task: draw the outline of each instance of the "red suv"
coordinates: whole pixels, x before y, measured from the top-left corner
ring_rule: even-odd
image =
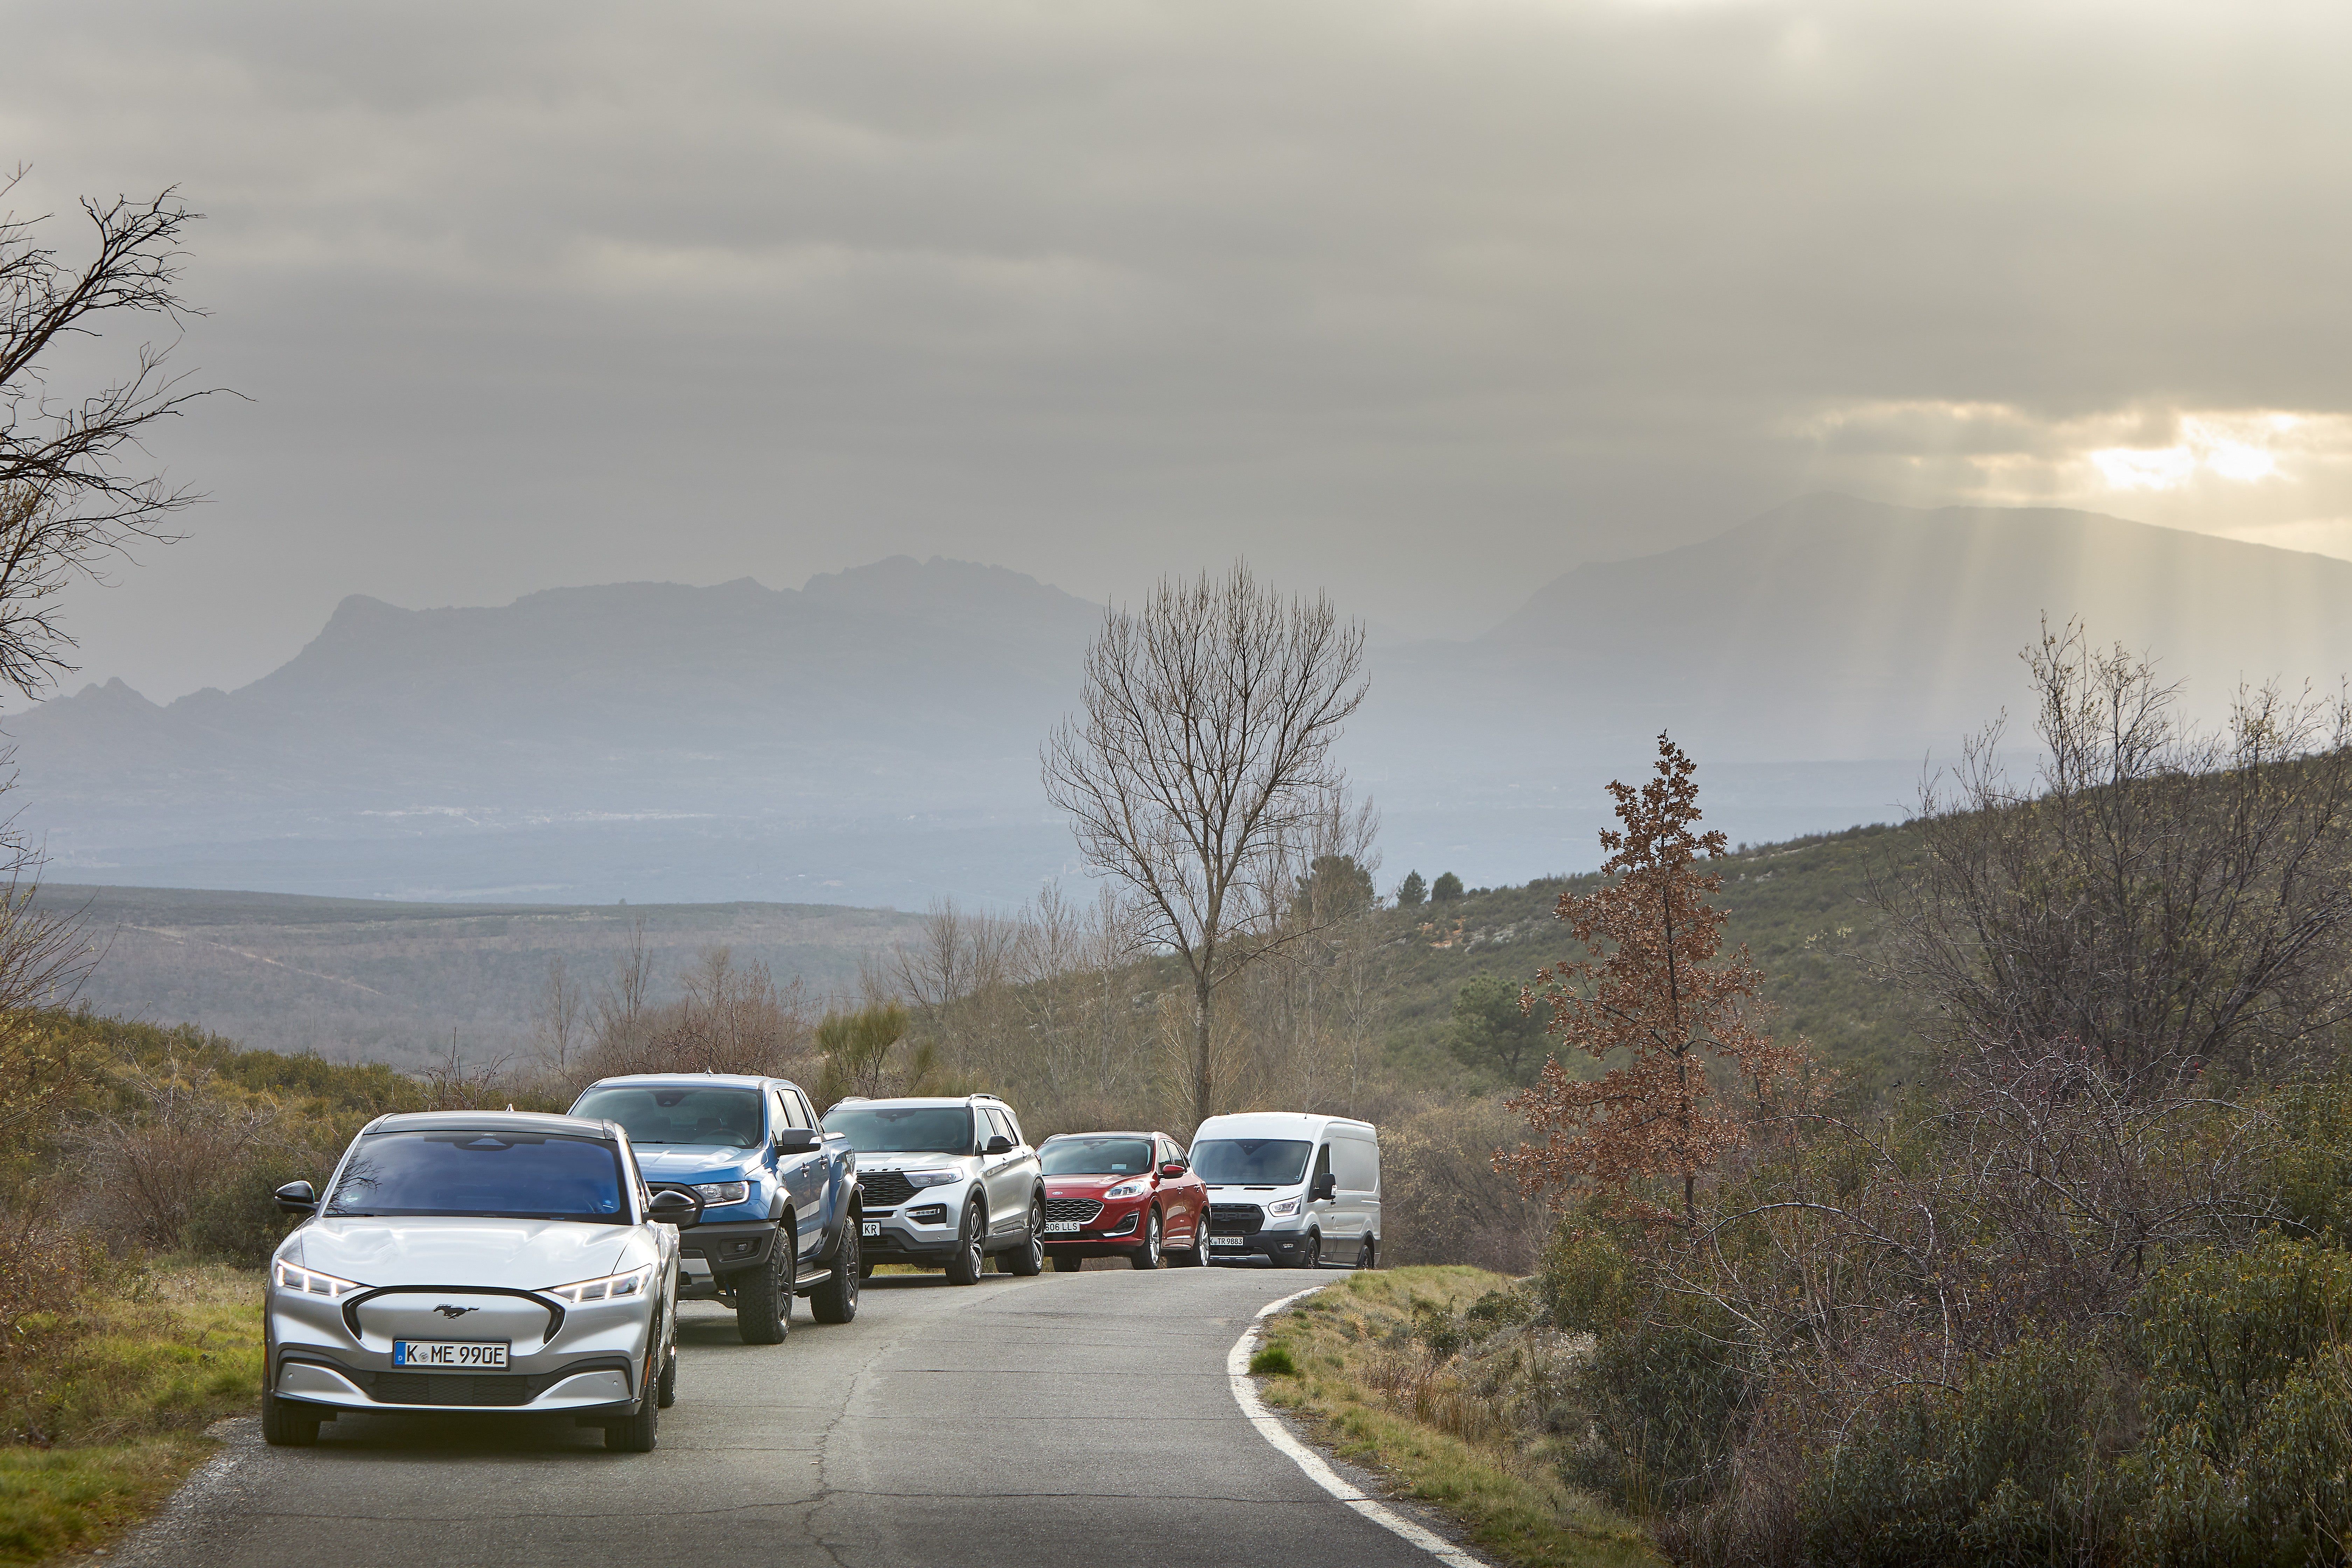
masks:
[[[1038,1150],[1046,1193],[1045,1247],[1057,1271],[1076,1271],[1088,1258],[1123,1256],[1138,1269],[1158,1268],[1164,1249],[1186,1266],[1209,1262],[1206,1185],[1191,1171],[1188,1158],[1175,1141],[1161,1133],[1113,1131],[1062,1134],[1048,1138]]]

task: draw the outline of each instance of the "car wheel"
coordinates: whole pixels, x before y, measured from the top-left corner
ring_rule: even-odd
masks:
[[[1359,1270],[1370,1271],[1377,1268],[1377,1245],[1371,1237],[1368,1236],[1363,1238],[1356,1266]]]
[[[1131,1268],[1139,1270],[1158,1269],[1161,1261],[1161,1225],[1160,1212],[1155,1208],[1150,1212],[1143,1245],[1130,1255]]]
[[[1210,1261],[1209,1240],[1205,1216],[1196,1215],[1192,1231],[1191,1247],[1175,1254],[1179,1262],[1186,1267],[1205,1267]]]
[[[636,1453],[651,1452],[656,1447],[659,1408],[658,1398],[646,1398],[634,1415],[612,1420],[605,1426],[605,1447],[611,1450]]]
[[[845,1222],[843,1234],[825,1280],[812,1290],[809,1299],[813,1315],[818,1322],[835,1324],[853,1321],[858,1306],[859,1284],[866,1271],[862,1259],[860,1217],[853,1213]]]
[[[1082,1269],[1085,1259],[1076,1256],[1057,1255],[1053,1258],[1053,1266],[1055,1272],[1076,1272]]]
[[[674,1340],[668,1350],[656,1386],[656,1405],[664,1409],[672,1407],[676,1401],[678,1367],[678,1355]]]
[[[1309,1269],[1319,1269],[1321,1266],[1321,1241],[1318,1232],[1309,1231],[1305,1247],[1297,1267]]]
[[[282,1399],[266,1389],[263,1394],[263,1429],[266,1442],[271,1446],[307,1447],[315,1445],[323,1416],[317,1408],[305,1403]]]
[[[967,1205],[964,1211],[956,1250],[950,1257],[945,1270],[949,1282],[953,1285],[966,1286],[977,1283],[985,1267],[983,1252],[983,1227],[981,1212],[977,1205]]]
[[[793,1289],[790,1274],[794,1259],[793,1240],[797,1234],[788,1217],[774,1239],[767,1266],[735,1276],[736,1308],[740,1338],[747,1344],[776,1344],[788,1338]]]
[[[1043,1271],[1045,1251],[1044,1237],[1045,1213],[1042,1200],[1034,1200],[1027,1220],[1026,1237],[1023,1247],[1017,1252],[1007,1256],[1011,1271],[1015,1276],[1034,1277]]]

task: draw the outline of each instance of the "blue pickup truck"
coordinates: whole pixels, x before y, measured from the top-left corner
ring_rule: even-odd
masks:
[[[753,1076],[682,1073],[635,1075],[601,1079],[582,1091],[570,1114],[617,1122],[625,1130],[649,1188],[684,1193],[697,1203],[699,1215],[681,1226],[679,1300],[718,1300],[733,1306],[746,1343],[781,1343],[789,1331],[793,1297],[806,1296],[817,1321],[847,1322],[856,1311],[860,1279],[861,1203],[855,1154],[846,1138],[821,1128],[803,1090],[786,1079]]]

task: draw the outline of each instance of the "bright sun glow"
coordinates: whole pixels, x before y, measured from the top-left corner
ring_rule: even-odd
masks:
[[[2280,476],[2280,468],[2271,442],[2290,438],[2301,421],[2292,415],[2267,414],[2252,416],[2184,416],[2179,419],[2179,443],[2158,448],[2116,447],[2087,453],[2110,487],[2118,489],[2170,489],[2187,483],[2201,469],[2227,479],[2248,484]]]

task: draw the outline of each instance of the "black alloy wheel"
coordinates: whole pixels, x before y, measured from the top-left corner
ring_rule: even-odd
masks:
[[[1377,1266],[1377,1248],[1375,1241],[1368,1235],[1363,1238],[1355,1267],[1360,1270],[1368,1271],[1375,1269]]]
[[[789,1334],[793,1289],[793,1272],[796,1259],[794,1243],[797,1233],[789,1214],[773,1240],[767,1266],[735,1275],[739,1335],[745,1344],[774,1344],[783,1342]]]
[[[1005,1261],[1012,1274],[1021,1277],[1034,1277],[1043,1271],[1045,1258],[1044,1199],[1036,1196],[1033,1201],[1027,1219],[1024,1241],[1020,1250],[1007,1256]]]
[[[604,1427],[605,1445],[608,1450],[636,1453],[651,1453],[656,1447],[660,1401],[650,1393],[642,1399],[635,1415],[609,1421]]]
[[[1161,1225],[1160,1211],[1156,1207],[1150,1210],[1143,1246],[1130,1255],[1131,1267],[1138,1270],[1150,1270],[1160,1268],[1161,1261]]]
[[[809,1298],[813,1316],[818,1322],[831,1324],[853,1321],[857,1310],[860,1283],[866,1268],[862,1262],[861,1217],[854,1212],[845,1220],[843,1233],[824,1280],[812,1289]]]
[[[1307,1237],[1303,1251],[1297,1267],[1309,1269],[1319,1269],[1321,1266],[1321,1239],[1318,1232],[1310,1231]]]
[[[316,1444],[322,1416],[317,1406],[304,1402],[285,1400],[265,1388],[262,1402],[265,1441],[271,1446],[309,1447]]]
[[[965,1286],[977,1284],[985,1267],[983,1246],[984,1223],[978,1204],[966,1206],[960,1229],[956,1251],[950,1258],[945,1270],[948,1280],[951,1285]]]

